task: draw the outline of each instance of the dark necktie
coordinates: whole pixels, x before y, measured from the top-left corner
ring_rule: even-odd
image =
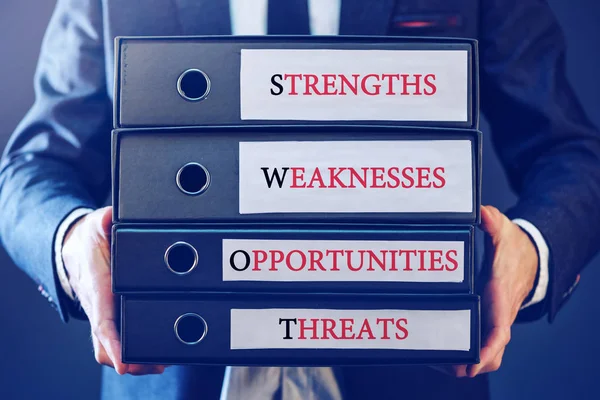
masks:
[[[308,0],[268,0],[268,6],[267,29],[268,34],[285,35],[310,35],[308,8]]]

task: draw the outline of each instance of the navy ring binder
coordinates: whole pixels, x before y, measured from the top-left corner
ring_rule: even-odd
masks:
[[[442,296],[360,295],[263,294],[257,295],[221,293],[182,298],[176,297],[123,296],[121,334],[123,349],[123,361],[129,363],[188,364],[316,366],[321,365],[369,365],[478,363],[480,350],[479,301],[478,296]]]
[[[300,126],[264,127],[208,127],[188,129],[136,130],[116,130],[113,136],[113,188],[114,220],[120,222],[175,222],[179,223],[206,222],[368,222],[450,224],[474,224],[479,222],[481,162],[481,140],[479,131],[452,129],[338,126],[305,127]]]
[[[477,44],[476,40],[439,38],[348,36],[333,37],[286,36],[237,37],[198,36],[194,37],[120,37],[115,40],[116,62],[114,128],[223,125],[308,124],[355,124],[378,123],[401,125],[478,128],[478,107]]]
[[[246,225],[212,225],[178,226],[117,224],[112,231],[112,265],[113,289],[114,293],[221,292],[289,292],[306,293],[317,292],[396,293],[471,293],[473,281],[473,227],[421,227],[323,225],[286,226],[281,224],[269,227]]]

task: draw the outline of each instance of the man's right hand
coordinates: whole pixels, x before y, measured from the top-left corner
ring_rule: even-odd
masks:
[[[63,242],[62,254],[66,271],[69,276],[69,281],[91,324],[91,333],[95,357],[98,363],[112,367],[121,375],[127,373],[134,375],[157,374],[164,372],[165,366],[125,364],[121,361],[121,345],[115,322],[116,315],[115,298],[111,289],[110,246],[110,238],[112,214],[112,207],[106,207],[95,211],[83,217],[71,226]]]

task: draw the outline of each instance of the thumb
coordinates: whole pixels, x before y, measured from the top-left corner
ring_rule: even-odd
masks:
[[[505,218],[503,214],[496,208],[492,206],[481,206],[481,215],[482,219],[481,224],[481,229],[489,235],[493,239],[497,238],[500,234],[502,230]]]
[[[485,240],[485,246],[483,263],[481,269],[477,271],[477,277],[475,282],[476,286],[476,293],[483,294],[486,285],[489,280],[491,275],[496,245],[500,242],[500,237],[506,217],[496,208],[492,206],[481,206],[481,223],[480,228],[487,234]]]
[[[112,206],[108,206],[98,210],[98,211],[101,215],[101,228],[104,235],[106,237],[110,236],[112,225]]]

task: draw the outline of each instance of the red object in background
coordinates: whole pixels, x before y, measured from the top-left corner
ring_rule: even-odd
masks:
[[[417,15],[406,15],[394,18],[394,24],[396,28],[413,28],[417,29],[422,28],[430,28],[435,27],[439,28],[448,27],[457,27],[462,25],[462,17],[458,14],[421,14]]]

